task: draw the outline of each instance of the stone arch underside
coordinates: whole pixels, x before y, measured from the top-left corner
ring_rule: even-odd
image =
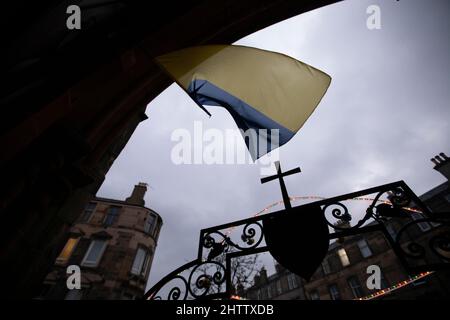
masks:
[[[0,35],[5,49],[0,60],[2,83],[0,105],[2,110],[7,110],[1,118],[0,137],[2,148],[0,155],[1,184],[0,207],[4,227],[0,235],[1,239],[0,262],[5,272],[4,291],[11,297],[31,297],[35,295],[43,279],[66,240],[68,229],[100,187],[109,168],[125,145],[138,124],[145,119],[145,106],[172,82],[152,61],[155,56],[185,47],[203,44],[232,43],[249,34],[288,18],[336,2],[327,0],[289,1],[187,1],[178,3],[174,1],[161,1],[156,8],[153,1],[134,0],[129,2],[115,1],[104,2],[86,1],[82,11],[82,28],[78,31],[70,31],[65,27],[66,9],[71,1],[50,1],[46,4],[17,1],[4,5],[5,18],[2,18]]]

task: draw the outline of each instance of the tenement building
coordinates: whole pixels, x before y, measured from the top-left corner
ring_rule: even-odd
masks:
[[[40,297],[44,299],[133,299],[142,297],[144,293],[162,224],[162,219],[154,210],[145,207],[144,197],[148,184],[140,183],[135,186],[131,196],[124,201],[96,197],[87,204],[78,221],[71,229],[66,242],[55,262],[52,270],[48,274],[45,279]],[[80,267],[81,289],[68,289],[67,278],[73,274],[69,271],[68,266],[76,266]]]
[[[406,271],[384,235],[378,232],[372,232],[339,239],[330,244],[328,253],[319,268],[308,282],[293,274],[277,264],[275,274],[268,276],[265,268],[254,278],[254,285],[247,290],[246,297],[250,299],[277,299],[342,300],[372,297],[379,299],[432,299],[447,298],[450,294],[450,277],[449,272],[443,270],[415,278]],[[430,190],[418,198],[433,212],[450,213],[450,190],[449,186],[450,160],[444,153],[432,159],[435,165],[434,169],[446,176],[447,181]],[[419,244],[424,248],[429,248],[430,240],[438,234],[443,233],[439,223],[419,222],[408,228],[404,238],[399,244],[405,248],[413,242]],[[422,218],[420,213],[411,211],[409,219],[391,218],[386,224],[386,229],[394,240],[400,229],[408,222]],[[366,283],[369,276],[367,268],[373,264],[380,268],[381,289],[369,289]],[[441,257],[447,261],[450,259],[450,253],[447,248],[441,247]],[[437,262],[434,257],[425,256],[426,261],[430,263]],[[341,222],[341,227],[345,227],[345,222]]]

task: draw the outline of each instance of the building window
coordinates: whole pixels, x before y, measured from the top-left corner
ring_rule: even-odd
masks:
[[[368,245],[367,241],[364,239],[362,239],[357,242],[357,244],[358,246],[362,256],[365,258],[370,257],[372,254],[372,252],[369,246]]]
[[[297,286],[297,280],[294,274],[290,273],[289,273],[287,277],[288,284],[288,288],[289,290],[293,290],[293,289],[297,288],[298,284]]]
[[[327,258],[325,258],[322,263],[322,268],[324,275],[327,275],[331,273],[331,270],[329,262]]]
[[[153,235],[153,236],[156,240],[158,238],[161,227],[160,223],[159,225],[158,223],[155,231]]]
[[[146,219],[144,227],[144,231],[149,234],[154,235],[154,231],[156,226],[156,222],[157,220],[155,215],[153,214],[149,214]]]
[[[276,297],[278,295],[277,290],[276,282],[275,282],[270,286],[270,290],[273,297]]]
[[[131,271],[132,274],[145,277],[149,263],[150,257],[147,250],[146,250],[141,247],[139,247],[136,253],[136,255],[132,266]]]
[[[412,286],[417,287],[417,286],[421,286],[427,284],[427,279],[419,279],[421,280],[417,280],[413,282],[412,281]]]
[[[317,290],[313,290],[315,291],[310,292],[310,299],[313,300],[320,300],[320,296]]]
[[[349,278],[348,277],[347,281],[350,287],[353,294],[354,298],[359,298],[364,296],[364,293],[359,281],[357,277],[355,276],[353,276]]]
[[[263,300],[267,300],[268,298],[267,294],[267,290],[266,287],[262,287],[261,290],[261,299]]]
[[[425,222],[419,222],[417,224],[422,232],[425,232],[431,229],[431,227],[429,223]],[[412,212],[411,215],[412,219],[415,220],[423,219],[424,218],[421,214],[414,212]]]
[[[57,256],[56,263],[59,264],[63,264],[67,263],[73,252],[79,240],[79,238],[69,238],[69,239],[62,250],[58,257]]]
[[[82,261],[81,265],[83,266],[90,267],[94,267],[98,266],[100,260],[105,250],[107,243],[105,240],[92,240],[92,241]]]
[[[380,275],[381,289],[384,289],[389,287],[389,284],[386,279],[383,272],[381,272]]]
[[[276,289],[277,295],[281,295],[282,293],[282,289],[281,280],[278,280],[276,283]]]
[[[349,265],[350,263],[350,262],[345,249],[343,248],[342,248],[337,251],[337,252],[341,262],[342,266],[345,267]]]
[[[93,202],[89,202],[91,203],[88,203],[80,218],[80,222],[83,223],[88,223],[90,220],[95,209],[97,204]]]
[[[262,287],[261,290],[261,298],[262,300],[266,300],[268,298],[267,296],[267,292],[266,287]]]
[[[81,300],[82,296],[82,290],[80,289],[72,289],[68,291],[65,297],[65,300]]]
[[[430,222],[430,225],[434,227],[437,227],[441,225],[441,223],[435,222]]]
[[[108,208],[106,217],[105,218],[104,222],[104,226],[111,226],[115,221],[119,213],[120,209],[120,207],[116,206],[112,206]]]
[[[332,300],[340,300],[341,298],[339,290],[336,284],[333,284],[328,286],[329,293]]]
[[[396,231],[392,224],[387,224],[386,227],[387,230],[392,239],[396,240]]]

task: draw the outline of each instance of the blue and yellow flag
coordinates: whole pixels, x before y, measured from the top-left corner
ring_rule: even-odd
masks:
[[[273,149],[273,145],[270,140],[272,130],[277,128],[279,135],[279,146],[288,142],[301,127],[317,106],[330,85],[331,77],[325,73],[311,66],[286,55],[249,47],[232,45],[208,45],[188,48],[157,57],[157,61],[169,74],[191,97],[204,110],[203,105],[218,106],[226,108],[233,117],[239,128],[245,131],[249,129],[256,130],[259,140],[264,139],[269,143],[269,148],[251,148],[250,145],[259,145],[252,135],[246,135],[249,139],[246,143],[254,160]]]

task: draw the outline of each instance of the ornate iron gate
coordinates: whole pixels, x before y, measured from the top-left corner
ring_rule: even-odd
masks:
[[[294,169],[283,175],[278,164],[278,173],[276,177],[280,179],[286,209],[201,230],[197,258],[171,272],[150,289],[145,295],[144,299],[163,299],[161,292],[166,291],[165,297],[170,300],[230,298],[233,293],[231,278],[231,261],[235,258],[269,251],[287,269],[308,279],[320,264],[328,248],[330,240],[370,232],[382,232],[406,271],[412,273],[436,270],[450,267],[450,213],[432,213],[403,181],[391,183],[291,208],[282,177],[284,175],[301,171]],[[354,216],[343,202],[348,200],[375,194],[360,220],[350,227],[335,223],[340,221],[349,222]],[[409,228],[420,223],[432,223],[438,231],[424,243],[409,240],[405,242],[403,238]],[[407,219],[405,224],[394,237],[387,231],[386,222],[391,219]],[[295,254],[296,250],[308,250],[309,256],[308,261],[299,261]],[[240,229],[239,240],[230,238],[230,229]],[[421,218],[411,219],[410,211],[420,212]],[[263,178],[263,183],[273,178]],[[388,200],[380,200],[387,195]]]

